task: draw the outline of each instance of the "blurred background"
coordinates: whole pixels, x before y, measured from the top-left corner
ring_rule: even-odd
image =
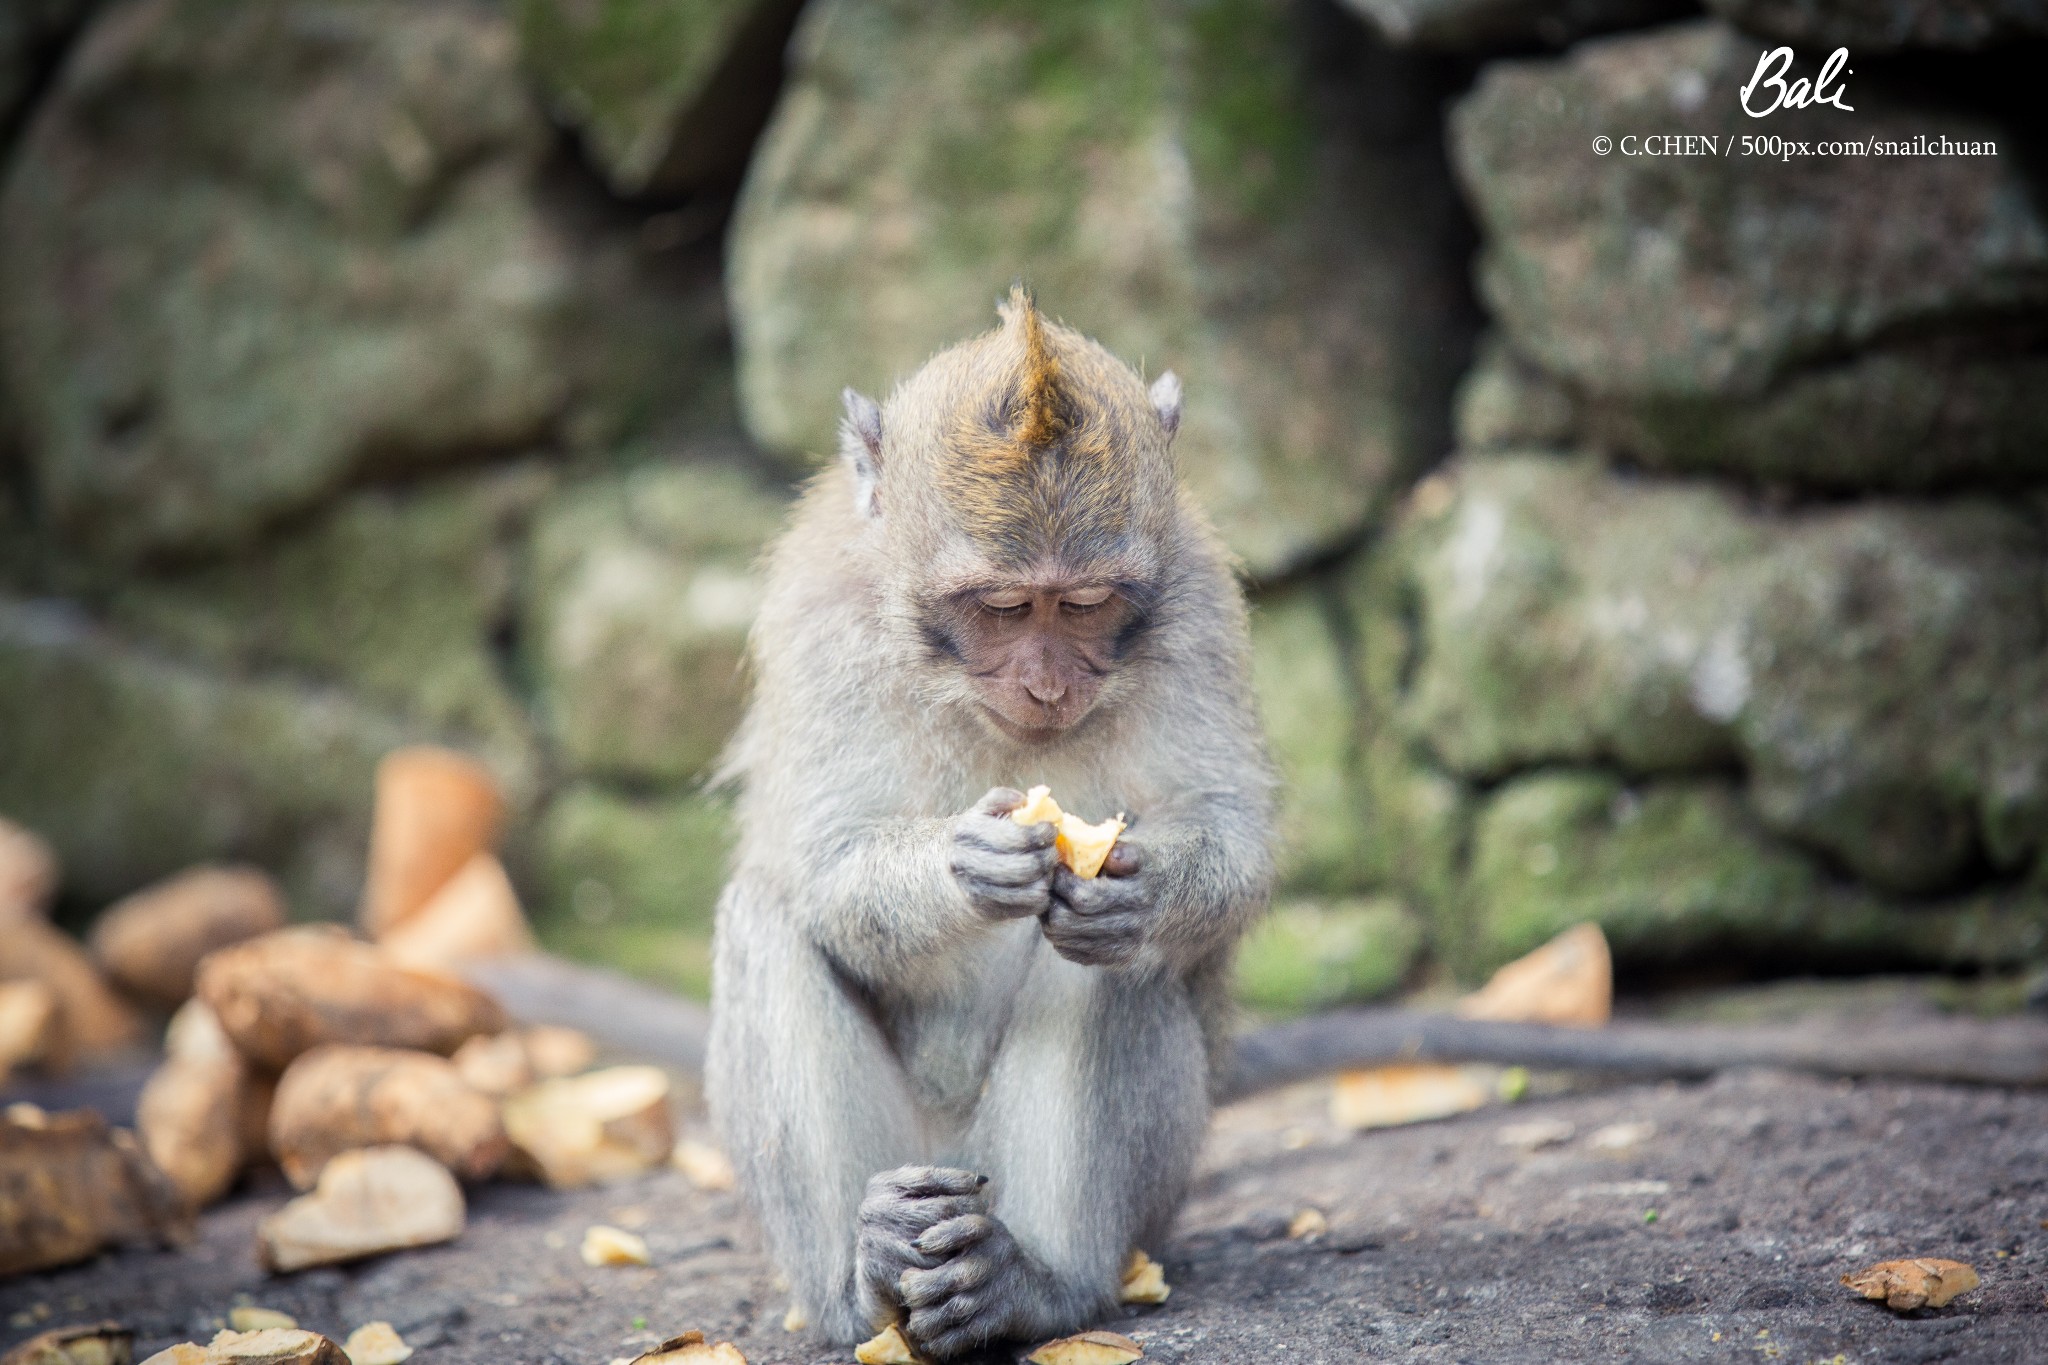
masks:
[[[504,859],[549,946],[702,994],[728,808],[701,784],[739,713],[758,553],[832,435],[842,385],[880,395],[936,348],[994,324],[994,299],[1022,276],[1049,312],[1188,387],[1179,454],[1251,586],[1259,697],[1287,785],[1281,906],[1245,953],[1245,999],[1281,1011],[1472,979],[1584,918],[1605,928],[1627,987],[1868,971],[1936,973],[1979,1006],[2015,1003],[2048,950],[2048,224],[2036,127],[2042,14],[2021,0],[1564,0],[476,0],[0,0],[0,811],[56,847],[67,923],[195,862],[246,860],[281,878],[298,918],[347,918],[360,896],[377,758],[409,741],[455,745],[493,769],[515,809]],[[1849,105],[1747,118],[1735,90],[1780,41],[1809,77],[1836,44],[1850,47]],[[1742,136],[1996,141],[1996,156],[1730,156]],[[1717,156],[1596,156],[1594,137],[1713,136]]]

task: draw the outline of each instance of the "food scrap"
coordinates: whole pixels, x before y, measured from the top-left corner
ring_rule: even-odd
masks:
[[[1025,802],[1010,814],[1019,825],[1050,823],[1056,825],[1055,844],[1059,860],[1079,877],[1092,878],[1098,875],[1108,855],[1127,825],[1121,814],[1092,825],[1076,816],[1064,811],[1051,796],[1049,787],[1041,785],[1029,788]]]
[[[1906,1312],[1924,1307],[1937,1308],[1945,1306],[1958,1295],[1978,1287],[1981,1279],[1971,1265],[1937,1257],[1886,1261],[1842,1277],[1841,1283],[1870,1299],[1884,1302],[1893,1311]]]

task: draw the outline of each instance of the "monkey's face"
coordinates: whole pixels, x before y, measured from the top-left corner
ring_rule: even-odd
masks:
[[[954,659],[963,670],[985,721],[1014,741],[1049,742],[1082,722],[1095,708],[1105,686],[1145,625],[1144,591],[1136,585],[1076,577],[1033,576],[1013,581],[984,582],[946,595],[927,619],[925,635],[936,650]]]

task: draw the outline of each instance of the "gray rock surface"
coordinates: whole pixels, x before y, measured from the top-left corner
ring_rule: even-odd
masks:
[[[1483,292],[1516,349],[1578,393],[1607,441],[1654,465],[1735,471],[1834,487],[1921,488],[1965,481],[2038,479],[2048,468],[2048,222],[2026,182],[2015,130],[1982,116],[1912,102],[1877,75],[1853,76],[1846,113],[1825,104],[1749,119],[1736,98],[1765,44],[1718,23],[1708,21],[1586,43],[1562,59],[1494,63],[1451,118],[1456,165],[1487,237],[1479,271]],[[1782,139],[1809,146],[1847,138],[1909,143],[1919,137],[1998,146],[2001,155],[1776,155]],[[1593,155],[1593,139],[1650,133],[1714,137],[1714,155]],[[1743,135],[1777,140],[1756,156],[1738,142]]]
[[[1763,37],[1821,52],[1844,44],[1859,54],[1922,48],[1976,51],[1993,45],[2048,36],[2048,10],[2034,0],[1705,0],[1708,10]]]
[[[1406,602],[1409,626],[1367,627],[1414,663],[1404,676],[1378,678],[1381,700],[1394,724],[1454,773],[1487,780],[1554,763],[1602,763],[1637,774],[1742,768],[1754,817],[1776,833],[1825,852],[1874,886],[1917,895],[1959,883],[1988,865],[2010,873],[2038,861],[2047,791],[2048,547],[2030,520],[1990,501],[1883,502],[1773,514],[1709,483],[1626,477],[1585,459],[1523,455],[1463,460],[1421,485],[1392,553],[1396,583],[1378,588]]]
[[[1074,8],[1002,2],[936,10],[902,0],[826,0],[808,9],[796,35],[792,81],[751,169],[733,229],[730,273],[743,410],[751,432],[768,447],[816,454],[832,450],[842,385],[880,394],[939,347],[994,324],[993,303],[1017,277],[1035,286],[1041,306],[1153,373],[1173,367],[1187,384],[1186,418],[1175,445],[1194,489],[1255,574],[1270,574],[1354,531],[1390,488],[1446,445],[1445,400],[1465,344],[1457,221],[1430,118],[1441,93],[1427,64],[1372,51],[1335,16],[1306,36],[1281,0],[1228,0],[1187,13],[1130,0]]]
[[[1489,50],[1538,42],[1557,48],[1592,34],[1658,23],[1684,14],[1691,8],[1684,0],[1472,0],[1342,0],[1345,5],[1367,22],[1390,44],[1460,52]]]
[[[108,10],[83,37],[17,151],[0,200],[0,367],[23,429],[44,508],[58,535],[110,560],[232,546],[368,472],[429,465],[544,434],[564,400],[547,333],[569,285],[562,249],[535,211],[527,189],[548,135],[522,84],[511,26],[490,8],[463,0],[300,0],[252,7],[218,0],[151,0]]]
[[[787,35],[801,0],[701,0],[681,5],[657,0],[518,0],[515,9],[526,64],[541,85],[558,120],[580,133],[584,149],[616,192],[629,196],[680,191],[737,182],[755,137],[770,112]]]
[[[743,652],[761,590],[756,560],[786,513],[787,493],[752,472],[734,466],[663,463],[578,484],[551,502],[536,523],[532,540],[531,589],[524,629],[550,729],[570,773],[679,783],[704,776],[737,723],[744,700]]]
[[[339,916],[351,913],[362,880],[375,762],[386,750],[421,734],[338,693],[275,681],[239,682],[192,669],[120,641],[52,605],[0,597],[0,715],[8,718],[0,758],[0,812],[48,838],[62,859],[65,894],[101,904],[201,860],[228,859],[251,861],[281,877],[297,911]]]

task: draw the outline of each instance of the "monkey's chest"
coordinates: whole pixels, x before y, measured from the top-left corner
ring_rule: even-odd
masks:
[[[926,963],[913,986],[881,1002],[881,1023],[922,1107],[935,1119],[963,1120],[972,1111],[1009,1026],[1016,1000],[1036,954],[1046,949],[1036,920],[1027,919],[1002,925],[940,961]]]

